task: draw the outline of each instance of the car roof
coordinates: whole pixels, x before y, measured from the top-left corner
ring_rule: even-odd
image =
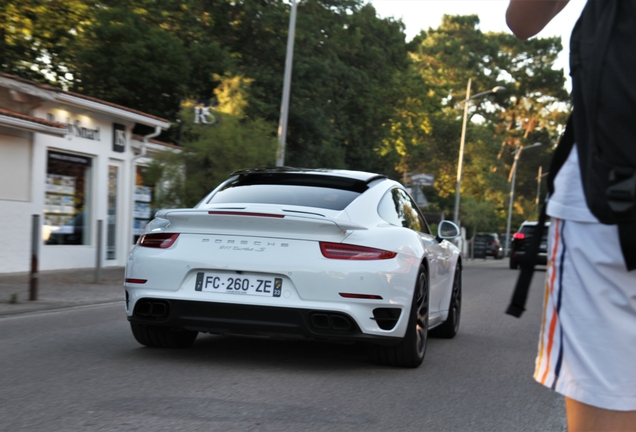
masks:
[[[536,226],[538,223],[538,221],[524,221],[522,224],[522,226]],[[546,221],[545,224],[545,226],[549,226],[550,225],[550,221]]]
[[[310,169],[287,167],[279,167],[275,168],[264,168],[243,170],[237,171],[232,174],[240,184],[244,185],[265,184],[276,184],[310,186],[326,187],[363,192],[368,189],[369,184],[377,180],[382,180],[387,179],[387,175],[359,171],[332,169]]]

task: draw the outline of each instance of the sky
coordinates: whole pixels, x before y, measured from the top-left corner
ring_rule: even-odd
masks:
[[[477,14],[480,19],[480,28],[482,32],[510,32],[505,22],[505,13],[509,0],[368,0],[375,8],[379,16],[384,18],[391,17],[402,20],[406,27],[407,42],[423,30],[440,27],[444,14],[455,15],[468,15]],[[586,0],[571,0],[568,4],[536,37],[544,37],[561,36],[564,49],[557,61],[556,67],[564,70],[567,76],[569,71],[568,58],[569,37],[572,29],[581,12]]]

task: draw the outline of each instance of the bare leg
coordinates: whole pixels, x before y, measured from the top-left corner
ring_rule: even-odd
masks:
[[[568,428],[568,432],[597,432],[636,432],[636,411],[617,411],[604,409],[585,404],[566,397],[566,413]]]

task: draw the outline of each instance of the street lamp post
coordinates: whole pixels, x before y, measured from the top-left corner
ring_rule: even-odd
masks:
[[[506,238],[504,252],[504,256],[508,256],[510,241],[511,220],[513,207],[514,195],[514,190],[516,177],[516,173],[518,161],[522,151],[525,149],[529,149],[534,147],[541,146],[541,142],[537,142],[529,146],[525,147],[518,145],[516,149],[513,153],[515,155],[510,175],[508,180],[511,184],[509,199],[509,204],[507,224],[506,234]]]
[[[460,143],[460,148],[457,173],[456,192],[453,222],[454,221],[459,226],[460,189],[461,187],[461,181],[463,162],[463,158],[465,142],[468,112],[468,102],[473,99],[506,90],[504,86],[498,86],[490,90],[478,93],[472,96],[470,96],[472,79],[468,79],[466,94],[466,99],[460,103],[464,104],[464,110],[462,128]]]
[[[537,194],[535,202],[537,213],[537,219],[540,215],[540,202],[541,184],[542,178],[548,175],[549,174],[548,172],[544,173],[542,173],[542,166],[539,166],[537,180]]]
[[[293,56],[295,30],[296,22],[297,4],[297,0],[292,0],[292,4],[290,18],[287,45],[283,89],[282,99],[279,123],[278,134],[279,145],[277,155],[276,166],[284,166],[288,115],[289,101],[290,97],[291,79]]]

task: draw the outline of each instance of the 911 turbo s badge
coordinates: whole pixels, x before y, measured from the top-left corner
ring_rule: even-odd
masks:
[[[216,245],[219,245],[219,249],[224,250],[259,252],[263,252],[270,247],[278,247],[287,248],[291,245],[288,243],[265,241],[256,241],[224,239],[215,239],[211,241]],[[201,242],[210,242],[210,239],[203,238]]]

